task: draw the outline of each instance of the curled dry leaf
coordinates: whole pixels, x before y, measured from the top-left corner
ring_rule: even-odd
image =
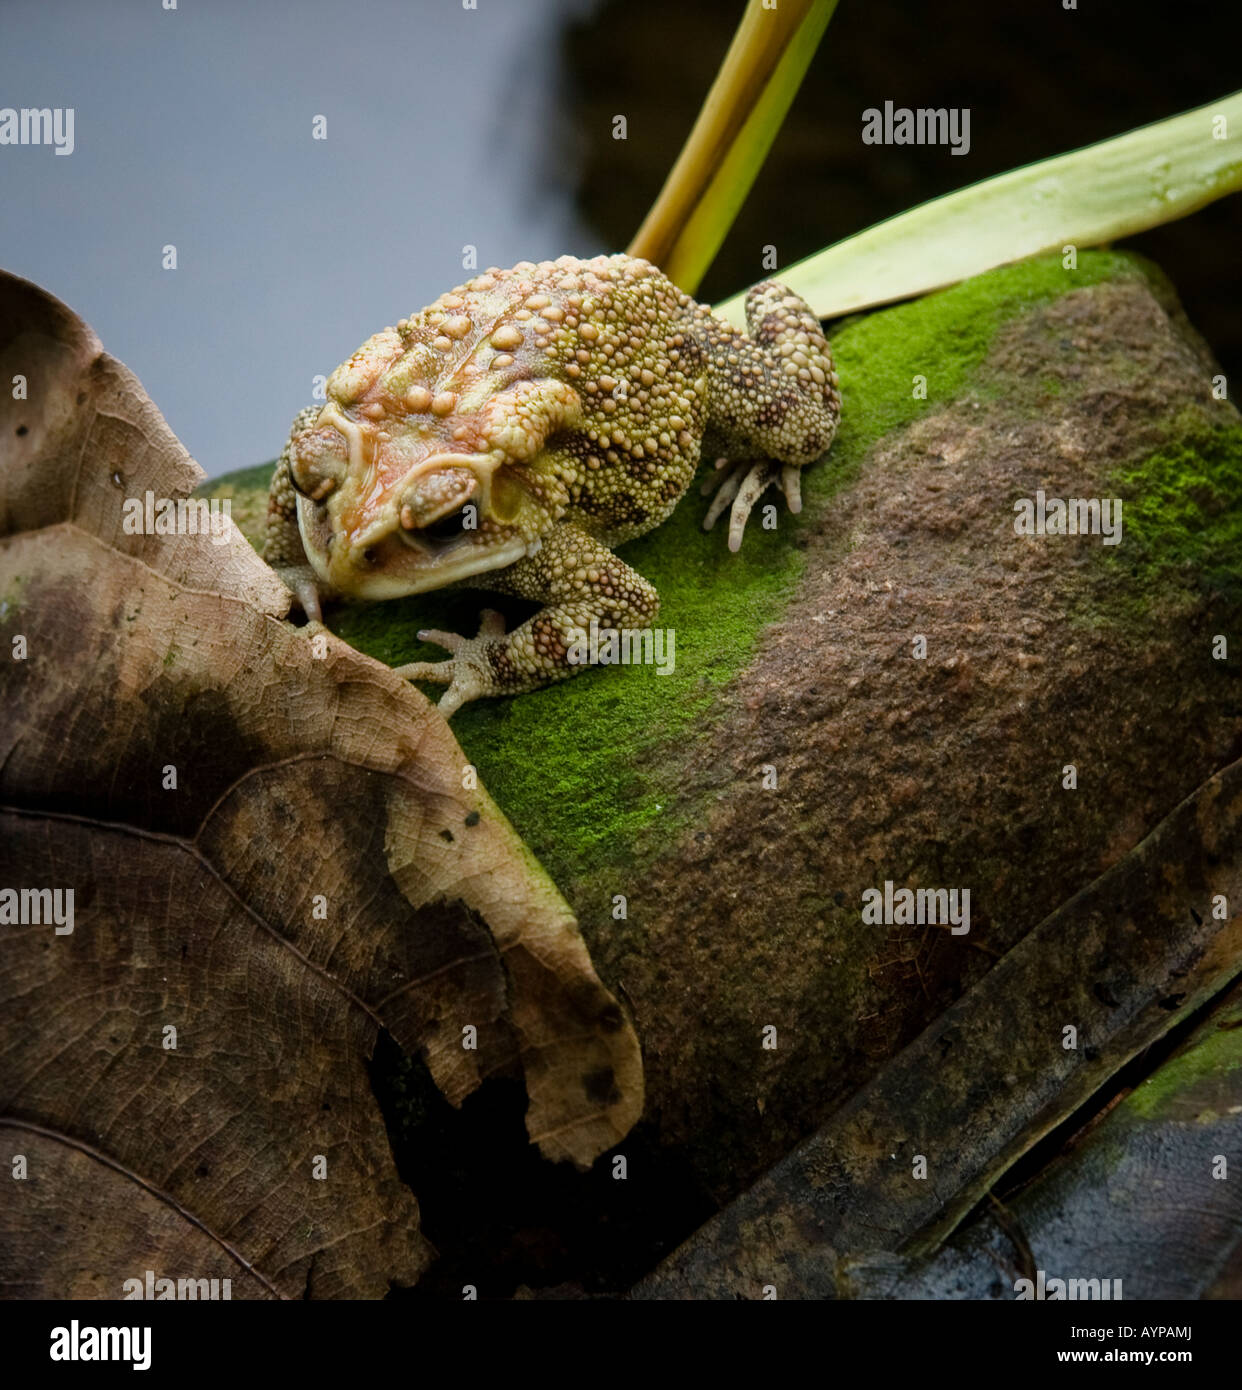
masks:
[[[381,1028],[424,1059],[441,1092],[457,1104],[490,1074],[521,1069],[529,1098],[527,1129],[546,1157],[585,1166],[624,1136],[642,1109],[641,1067],[635,1034],[596,975],[569,909],[482,789],[463,789],[465,757],[433,705],[389,670],[331,636],[285,623],[289,596],[230,523],[221,536],[128,534],[125,500],[186,498],[203,477],[134,378],[69,310],[29,283],[5,276],[0,279],[0,376],[26,388],[0,397],[0,633],[4,642],[0,887],[73,893],[72,933],[29,921],[6,925],[0,976],[0,1159],[24,1155],[26,1175],[0,1209],[0,1281],[11,1295],[119,1297],[126,1277],[231,1277],[235,1296],[375,1296],[418,1277],[433,1253],[418,1231],[417,1200],[398,1179],[366,1067]]]

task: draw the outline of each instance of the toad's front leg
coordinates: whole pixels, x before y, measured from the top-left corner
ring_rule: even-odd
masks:
[[[291,591],[308,618],[317,623],[322,621],[320,599],[336,596],[316,574],[308,559],[300,532],[298,517],[297,493],[291,468],[294,440],[312,425],[321,413],[318,406],[305,408],[295,417],[270,483],[267,508],[264,558]]]
[[[485,610],[478,635],[472,639],[436,631],[419,632],[420,638],[437,643],[454,653],[448,661],[410,663],[397,669],[397,674],[412,680],[427,680],[449,684],[438,706],[447,719],[465,702],[484,696],[517,694],[575,675],[582,667],[571,660],[571,651],[587,637],[593,620],[600,630],[650,627],[658,610],[659,598],[653,586],[599,542],[571,523],[561,522],[544,539],[541,550],[489,579],[488,587],[546,604],[540,611],[506,635],[500,615]]]

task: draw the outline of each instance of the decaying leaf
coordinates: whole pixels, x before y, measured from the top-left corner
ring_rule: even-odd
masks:
[[[636,1036],[596,976],[570,911],[483,790],[470,788],[465,758],[434,706],[390,671],[331,636],[285,623],[289,597],[231,524],[217,535],[129,534],[125,511],[187,496],[203,478],[135,379],[65,307],[25,281],[0,278],[0,376],[25,386],[0,398],[0,628],[4,643],[0,887],[11,889],[0,975],[0,1160],[26,1162],[0,1213],[0,1280],[11,1295],[118,1297],[127,1277],[231,1277],[234,1296],[373,1296],[416,1279],[430,1258],[413,1195],[397,1179],[366,1067],[380,1029],[423,1058],[444,1095],[458,1103],[490,1074],[521,1069],[529,1097],[528,1132],[547,1157],[586,1165],[626,1134],[643,1105]]]
[[[1242,1193],[1229,1170],[1242,1140],[1242,986],[1235,984],[1158,1068],[1115,1096],[1071,1137],[1045,1167],[1003,1203],[992,1201],[929,1257],[856,1263],[847,1273],[853,1297],[1014,1299],[1019,1278],[1083,1280],[1089,1293],[1107,1279],[1114,1299],[1238,1298],[1242,1250]]]

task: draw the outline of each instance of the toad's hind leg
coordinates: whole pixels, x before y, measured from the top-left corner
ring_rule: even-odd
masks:
[[[719,489],[703,525],[708,530],[731,504],[729,546],[738,550],[746,522],[759,496],[770,484],[779,483],[792,512],[801,507],[800,469],[826,452],[835,434],[842,406],[831,352],[817,317],[802,299],[775,281],[755,285],[746,297],[747,337],[721,326],[711,332],[709,388],[710,439],[704,445],[726,455],[730,465],[704,486],[704,493]]]

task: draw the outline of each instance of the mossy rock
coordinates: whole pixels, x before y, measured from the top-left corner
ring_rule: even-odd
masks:
[[[1123,252],[1089,252],[1069,271],[1054,257],[999,269],[947,291],[842,323],[831,333],[845,399],[842,429],[828,457],[805,474],[803,514],[748,533],[739,555],[699,528],[705,504],[692,491],[668,523],[622,552],[661,592],[660,624],[676,632],[676,672],[662,676],[648,666],[591,671],[554,688],[462,708],[451,724],[470,763],[574,907],[602,978],[628,1002],[645,1049],[649,1099],[644,1142],[691,1171],[716,1202],[728,1199],[809,1131],[1041,919],[1125,854],[1184,797],[1234,755],[1241,730],[1237,657],[1219,655],[1242,610],[1242,420],[1212,392],[1216,369],[1157,269]],[[330,627],[389,664],[442,656],[414,636],[424,626],[472,632],[482,605],[526,613],[482,594],[452,593],[329,611]],[[971,933],[861,923],[861,893],[884,882],[972,889]],[[1042,488],[1049,496],[1123,499],[1124,538],[1014,535],[1014,502]],[[235,519],[255,538],[268,468],[210,483],[206,495],[233,496]]]

